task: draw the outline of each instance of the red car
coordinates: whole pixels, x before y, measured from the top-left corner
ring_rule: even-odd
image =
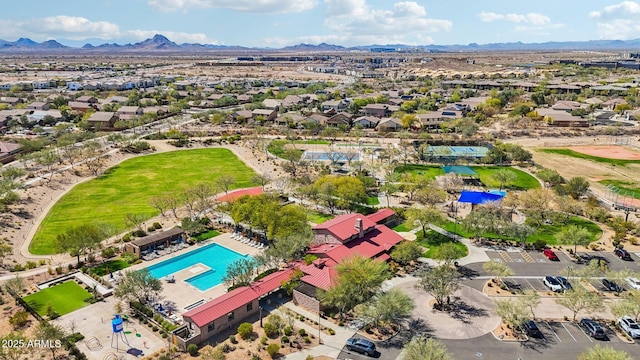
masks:
[[[543,250],[543,253],[549,260],[554,261],[559,261],[559,259],[558,257],[552,249],[548,248],[547,248]]]

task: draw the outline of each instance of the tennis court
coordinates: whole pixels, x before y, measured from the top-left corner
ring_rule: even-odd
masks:
[[[489,149],[487,147],[477,146],[430,146],[425,149],[425,156],[434,158],[483,158],[486,156]]]

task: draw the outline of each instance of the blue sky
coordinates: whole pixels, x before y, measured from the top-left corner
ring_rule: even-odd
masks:
[[[521,41],[527,43],[554,41],[578,41],[608,39],[622,40],[640,38],[640,1],[574,0],[543,0],[529,1],[507,0],[452,0],[406,1],[384,0],[60,0],[21,0],[17,1],[3,1],[0,16],[0,39],[12,41],[24,36],[39,41],[55,39],[66,45],[79,46],[87,42],[95,45],[107,42],[121,44],[140,41],[159,33],[178,43],[191,42],[258,47],[279,47],[301,43],[317,44],[323,42],[347,46],[378,44],[438,45]]]

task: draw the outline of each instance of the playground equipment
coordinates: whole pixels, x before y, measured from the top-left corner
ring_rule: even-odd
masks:
[[[114,348],[114,339],[115,343],[116,353],[119,349],[119,342],[121,341],[128,346],[131,347],[124,331],[123,320],[117,313],[111,323],[112,324],[112,328],[111,347]]]

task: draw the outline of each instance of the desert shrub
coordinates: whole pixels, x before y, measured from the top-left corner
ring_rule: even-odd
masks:
[[[238,331],[237,329],[238,334],[242,339],[247,340],[251,338],[253,331],[253,326],[251,323],[245,322],[238,326]]]
[[[307,334],[306,333],[305,329],[299,329],[298,333],[300,333],[298,334],[303,337]]]
[[[277,344],[273,343],[268,345],[266,350],[269,355],[271,358],[275,358],[277,355],[280,348],[281,347]]]
[[[28,314],[25,310],[21,310],[12,315],[9,319],[9,323],[15,328],[19,328],[25,325],[28,321]]]
[[[157,230],[162,228],[162,225],[160,223],[156,222],[154,222],[153,225],[153,227]]]
[[[265,335],[270,338],[274,338],[278,336],[279,335],[279,331],[277,327],[271,323],[265,323],[264,326]]]
[[[291,326],[286,326],[284,329],[284,334],[287,336],[291,336],[293,334],[293,330]]]
[[[260,341],[260,342],[262,345],[266,345],[268,340],[269,339],[265,336],[263,336]]]
[[[282,336],[281,341],[283,344],[287,344],[289,343],[289,339],[288,336],[284,335],[286,336]]]
[[[328,332],[330,335],[335,335],[335,330],[331,328],[330,329],[329,327]]]
[[[237,344],[237,341],[234,335],[230,335],[229,337],[229,341],[233,344]]]
[[[187,352],[193,357],[199,356],[198,355],[198,346],[195,344],[189,344],[187,347]]]

